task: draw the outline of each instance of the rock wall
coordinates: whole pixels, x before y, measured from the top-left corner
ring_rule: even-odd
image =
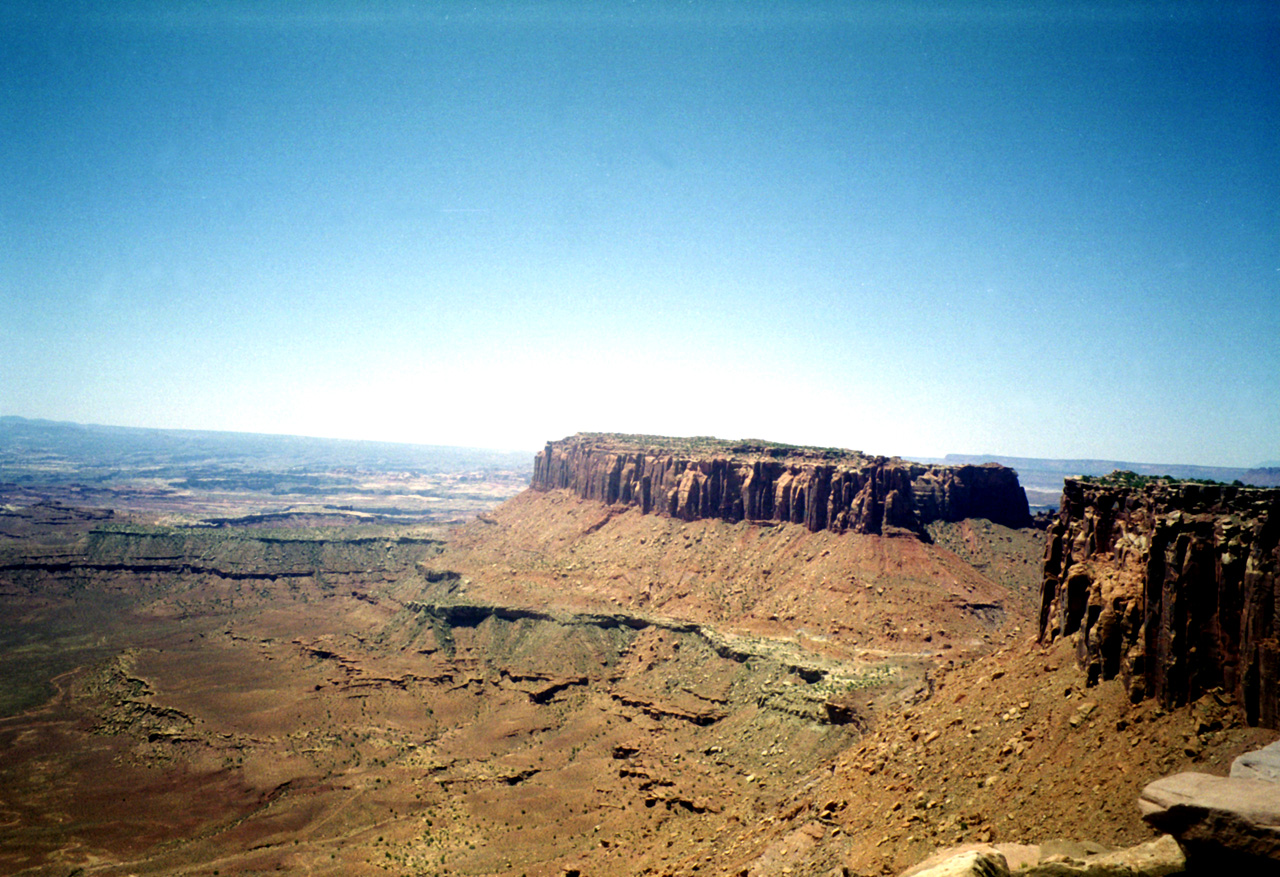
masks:
[[[876,534],[905,530],[927,539],[924,525],[932,521],[983,517],[1015,528],[1030,524],[1027,499],[1013,470],[997,465],[931,466],[894,458],[872,457],[853,451],[815,449],[701,439],[677,440],[658,437],[581,434],[548,445],[536,458],[532,487],[537,490],[568,489],[584,498],[636,506],[641,510],[690,521],[703,518],[793,522],[811,529]]]
[[[1249,723],[1280,729],[1280,490],[1216,484],[1174,483],[1112,477],[1101,481],[1067,479],[1059,515],[1047,531],[1039,632],[1042,642],[1064,635],[1077,638],[1077,656],[1091,683],[1120,676],[1134,702],[1154,696],[1167,708],[1183,704],[1218,686],[1234,694],[1244,706]]]
[[[88,579],[98,575],[136,577],[156,575],[211,576],[219,579],[270,581],[309,578],[330,583],[369,578],[373,569],[385,577],[410,568],[424,557],[440,553],[442,541],[430,537],[379,530],[371,533],[339,528],[300,530],[235,529],[103,523],[84,535],[52,546],[26,543],[0,544],[0,576],[36,588],[44,573]]]

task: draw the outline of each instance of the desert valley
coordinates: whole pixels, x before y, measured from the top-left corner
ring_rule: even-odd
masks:
[[[1066,479],[1058,509],[1034,515],[1016,470],[995,464],[926,462],[764,442],[585,434],[550,443],[538,456],[408,456],[393,447],[264,444],[238,458],[208,435],[115,434],[83,432],[75,445],[56,429],[10,422],[0,497],[0,872],[29,875],[652,875],[899,874],[946,848],[972,844],[967,874],[1169,874],[1171,855],[1195,874],[1273,868],[1280,859],[1280,829],[1230,811],[1196,815],[1150,785],[1185,772],[1226,777],[1237,758],[1275,742],[1280,725],[1280,488],[1130,473]],[[1256,786],[1274,798],[1276,763],[1254,755]]]

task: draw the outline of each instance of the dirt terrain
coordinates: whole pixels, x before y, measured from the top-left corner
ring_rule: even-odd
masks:
[[[862,648],[886,648],[913,653],[981,648],[1010,622],[1031,617],[1039,586],[1039,534],[978,521],[934,526],[940,537],[933,546],[909,536],[847,539],[828,531],[810,532],[799,526],[706,520],[686,522],[576,499],[564,491],[541,493],[528,491],[458,531],[450,541],[447,563],[469,577],[469,593],[483,599],[646,612],[713,623],[731,629],[808,640],[812,648],[851,654]],[[999,580],[983,572],[988,565],[998,570]]]
[[[189,528],[56,506],[9,508],[0,531],[7,717],[0,719],[0,872],[19,874],[517,874],[542,875],[891,873],[954,841],[1073,837],[1117,844],[1149,838],[1133,800],[1143,783],[1184,766],[1221,773],[1232,755],[1276,737],[1241,725],[1237,707],[1221,694],[1168,714],[1148,703],[1133,708],[1112,683],[1085,689],[1066,640],[1046,650],[1033,642],[1042,535],[974,520],[931,526],[932,544],[912,537],[811,532],[799,525],[672,520],[554,492],[527,492],[458,528],[431,528],[353,521],[331,526]]]

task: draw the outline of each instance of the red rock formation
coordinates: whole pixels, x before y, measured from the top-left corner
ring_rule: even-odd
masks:
[[[927,539],[923,526],[931,521],[982,517],[1016,528],[1030,524],[1027,500],[1014,471],[998,465],[934,466],[840,450],[790,447],[751,442],[592,434],[580,434],[548,445],[537,455],[532,486],[536,490],[567,489],[586,499],[638,506],[641,510],[687,520],[710,518],[801,523],[813,532],[823,529],[864,533],[908,531]]]
[[[1186,703],[1217,686],[1234,693],[1245,708],[1249,723],[1280,729],[1280,490],[1215,484],[1173,483],[1117,475],[1100,481],[1067,479],[1059,516],[1047,531],[1040,623],[1041,641],[1067,636],[1077,637],[1077,655],[1091,682],[1121,676],[1133,701],[1154,696],[1167,708]]]

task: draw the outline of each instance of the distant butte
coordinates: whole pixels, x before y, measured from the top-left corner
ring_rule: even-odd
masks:
[[[956,521],[976,517],[1014,528],[1031,524],[1027,498],[1014,470],[995,464],[950,466],[925,464],[842,449],[789,446],[755,440],[730,441],[706,437],[678,438],[657,436],[581,433],[549,444],[536,457],[532,489],[539,490],[567,489],[585,499],[638,507],[643,511],[688,521],[710,518],[732,521],[775,521],[802,524],[810,530],[890,535],[911,534],[928,542],[925,526],[934,521]]]

